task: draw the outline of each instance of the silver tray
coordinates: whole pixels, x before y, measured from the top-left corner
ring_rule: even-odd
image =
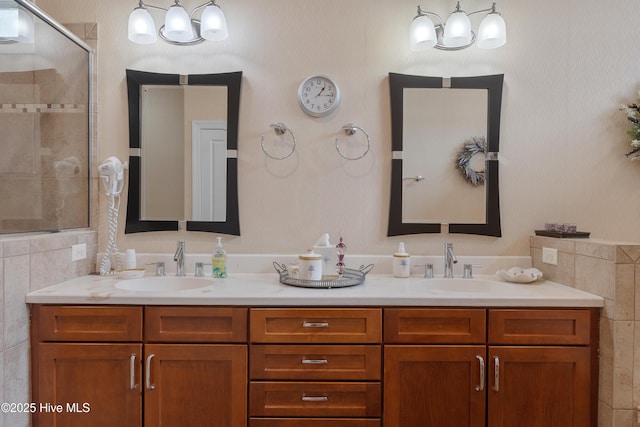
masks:
[[[370,264],[366,266],[360,266],[359,270],[346,268],[344,272],[341,276],[323,276],[323,280],[307,280],[291,277],[290,276],[285,264],[281,264],[274,262],[273,264],[280,277],[280,283],[291,286],[310,288],[318,288],[323,289],[347,287],[361,284],[364,282],[366,274],[373,269],[374,265]]]

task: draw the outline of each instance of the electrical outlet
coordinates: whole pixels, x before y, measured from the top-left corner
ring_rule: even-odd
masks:
[[[557,257],[557,249],[553,248],[549,248],[543,247],[542,250],[542,262],[547,264],[556,265],[558,264]]]
[[[86,251],[86,244],[75,244],[77,245],[72,245],[72,261],[76,261],[86,259],[87,256]]]

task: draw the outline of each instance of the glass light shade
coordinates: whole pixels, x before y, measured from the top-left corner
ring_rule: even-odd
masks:
[[[494,49],[503,46],[506,42],[506,25],[504,20],[501,15],[495,12],[491,12],[481,22],[478,32],[477,44],[479,48],[486,49]]]
[[[201,19],[201,36],[205,39],[215,41],[225,40],[228,36],[228,31],[226,19],[220,7],[214,4],[210,4],[204,10]]]
[[[187,42],[193,40],[194,36],[191,21],[187,12],[180,4],[175,4],[168,9],[165,17],[164,34],[169,40],[180,42]]]
[[[448,47],[459,47],[468,45],[472,42],[471,25],[469,17],[462,11],[456,11],[451,14],[445,25],[443,40],[444,45]]]
[[[34,23],[32,18],[30,14],[25,11],[20,9],[18,13],[18,36],[16,40],[19,42],[24,43],[30,44],[34,43]]]
[[[156,28],[153,20],[147,9],[143,8],[137,8],[129,15],[128,28],[128,37],[130,41],[141,44],[149,44],[157,41]]]
[[[421,15],[414,18],[410,27],[410,49],[413,51],[422,51],[433,47],[437,42],[437,38],[435,28],[433,22],[426,15]]]
[[[8,9],[0,9],[0,39],[7,39],[16,40],[18,36],[19,32],[19,16],[17,8],[12,8]]]

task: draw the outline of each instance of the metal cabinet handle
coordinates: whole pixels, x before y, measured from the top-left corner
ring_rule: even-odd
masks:
[[[146,387],[149,391],[155,389],[155,385],[151,384],[151,361],[155,356],[155,354],[150,354],[146,359],[146,366],[145,379]]]
[[[317,365],[322,365],[327,364],[330,362],[326,359],[309,359],[303,358],[301,361],[302,364]]]
[[[321,396],[308,396],[304,394],[303,395],[301,400],[307,402],[325,402],[329,400],[328,396],[325,395]]]
[[[329,322],[312,322],[304,321],[302,325],[304,329],[305,328],[328,328],[329,326]]]
[[[500,364],[499,357],[494,357],[494,384],[493,389],[495,392],[499,392],[500,382]]]
[[[130,361],[130,389],[133,390],[137,388],[139,386],[136,384],[135,377],[135,368],[136,354],[131,354]]]
[[[485,378],[485,361],[483,357],[479,355],[476,355],[476,359],[478,360],[479,364],[479,372],[480,370],[479,379],[479,385],[474,389],[479,392],[480,392],[484,390]]]

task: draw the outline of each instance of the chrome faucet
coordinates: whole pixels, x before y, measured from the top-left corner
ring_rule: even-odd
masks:
[[[185,276],[185,261],[184,257],[185,257],[184,251],[185,247],[185,242],[181,240],[177,242],[177,248],[173,260],[177,262],[177,267],[176,276],[180,277]]]
[[[457,259],[453,250],[453,243],[445,243],[445,248],[444,259],[445,267],[444,278],[453,278],[453,264],[457,263]]]

